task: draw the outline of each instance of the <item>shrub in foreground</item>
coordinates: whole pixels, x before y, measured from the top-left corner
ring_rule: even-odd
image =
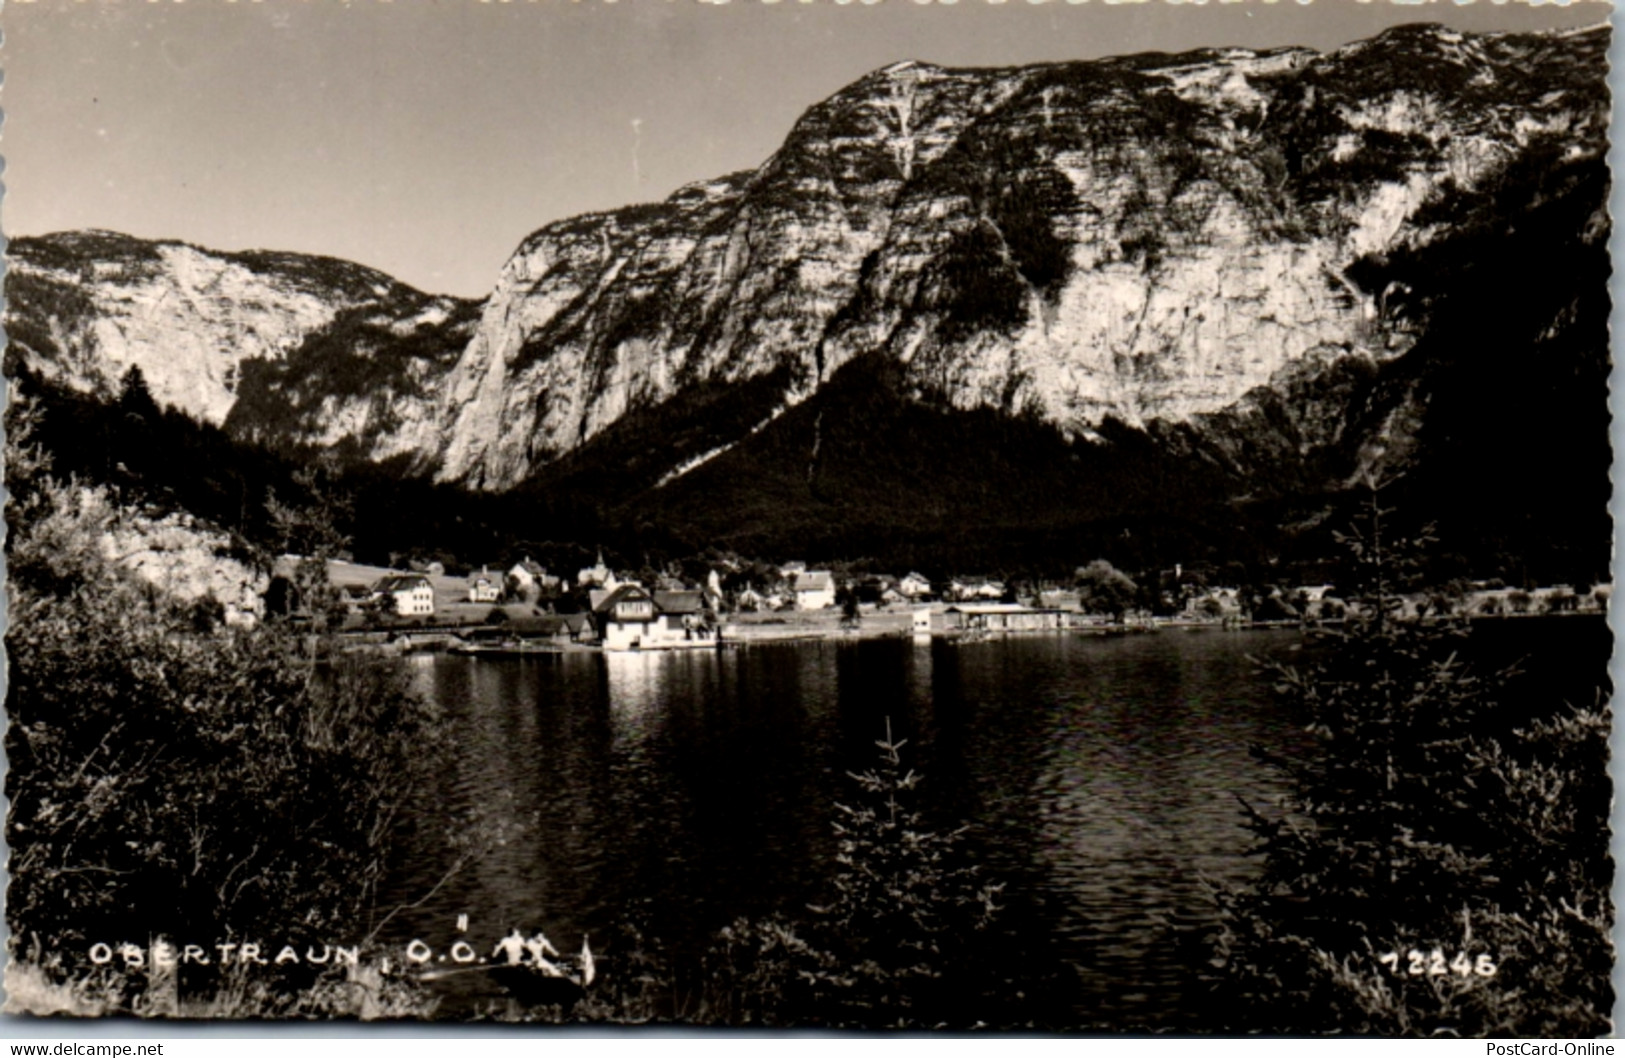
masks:
[[[1373,507],[1362,530],[1347,538],[1360,602],[1321,663],[1305,671],[1281,667],[1279,689],[1312,740],[1304,753],[1266,757],[1286,781],[1287,794],[1273,811],[1247,807],[1263,864],[1255,884],[1220,894],[1223,926],[1217,950],[1219,1012],[1232,1029],[1292,1033],[1358,1033],[1431,1036],[1587,1036],[1609,1030],[1611,923],[1606,711],[1566,706],[1540,718],[1509,709],[1504,676],[1480,677],[1459,659],[1467,632],[1461,621],[1400,619],[1396,597],[1416,544],[1382,539],[1381,511]]]
[[[398,819],[438,725],[429,707],[409,692],[400,669],[382,659],[353,657],[317,664],[303,657],[296,637],[268,626],[249,630],[216,628],[103,557],[100,540],[121,512],[99,491],[66,487],[39,476],[13,483],[10,565],[8,795],[11,883],[6,904],[14,957],[33,963],[53,982],[88,980],[92,943],[147,945],[155,936],[202,945],[273,937],[290,945],[356,943],[365,937]]]

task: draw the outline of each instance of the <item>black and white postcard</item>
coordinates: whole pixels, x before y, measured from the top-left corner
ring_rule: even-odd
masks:
[[[38,1018],[331,1019],[952,1032],[1588,1037],[1612,1032],[1610,342],[1608,4],[1489,3],[567,2],[11,0],[3,10],[5,305],[7,1011]]]

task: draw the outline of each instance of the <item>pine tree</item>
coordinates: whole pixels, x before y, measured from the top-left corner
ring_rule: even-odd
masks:
[[[1345,1031],[1425,1035],[1584,1035],[1604,1029],[1609,1005],[1606,719],[1596,711],[1570,710],[1547,722],[1513,716],[1503,703],[1507,673],[1483,678],[1459,659],[1468,631],[1463,620],[1404,618],[1397,593],[1410,585],[1427,540],[1385,539],[1382,510],[1373,502],[1346,543],[1357,604],[1324,660],[1306,671],[1278,667],[1278,689],[1313,742],[1303,754],[1260,754],[1284,778],[1288,793],[1274,811],[1245,806],[1264,864],[1252,886],[1221,894],[1224,927],[1219,946],[1221,1008],[1239,1020],[1233,1027],[1279,1032]]]
[[[878,967],[877,980],[933,976],[933,964],[954,952],[965,939],[961,931],[983,929],[996,909],[993,890],[981,885],[978,870],[965,862],[962,848],[965,829],[931,830],[914,800],[923,776],[904,767],[900,752],[908,741],[893,739],[889,717],[886,738],[875,743],[881,751],[880,767],[849,774],[862,795],[854,805],[839,804],[834,828],[838,841],[835,899],[822,911],[835,931],[849,938],[859,961]]]
[[[149,421],[155,419],[158,414],[158,407],[152,395],[141,368],[137,365],[131,365],[122,378],[120,386],[119,408],[126,415]]]
[[[760,922],[739,921],[723,932],[722,984],[731,1005],[720,1010],[722,1021],[866,1028],[928,1028],[975,1024],[994,1004],[983,995],[985,972],[975,958],[978,941],[1000,909],[997,900],[1003,886],[986,883],[967,854],[965,829],[933,830],[914,801],[923,776],[904,766],[901,751],[908,741],[894,739],[888,717],[878,768],[849,773],[859,795],[852,804],[837,803],[834,827],[838,845],[831,901],[810,909],[816,917],[803,923],[776,918]]]

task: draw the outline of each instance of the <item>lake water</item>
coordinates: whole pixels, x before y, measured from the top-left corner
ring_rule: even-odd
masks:
[[[513,926],[542,929],[568,951],[587,933],[609,964],[624,924],[662,942],[675,962],[694,964],[719,929],[738,916],[797,910],[829,893],[833,802],[855,793],[846,771],[873,765],[888,717],[908,764],[925,773],[921,804],[943,823],[969,822],[987,874],[1007,883],[1003,942],[1051,968],[1062,1023],[1133,1028],[1178,1028],[1195,984],[1193,939],[1212,916],[1206,884],[1244,879],[1251,867],[1238,797],[1261,802],[1277,792],[1275,777],[1249,754],[1250,746],[1285,748],[1300,740],[1250,656],[1291,661],[1304,649],[1298,632],[1166,632],[1115,638],[1056,633],[957,644],[896,639],[752,646],[718,653],[570,654],[499,660],[436,656],[414,659],[422,685],[451,715],[456,745],[418,804],[417,851],[390,886],[393,900],[420,900],[441,878],[446,836],[504,831],[508,836],[397,921],[401,941],[418,936],[442,952],[456,939],[455,918],[470,915],[468,938],[483,950]],[[1550,642],[1527,666],[1537,678],[1595,682],[1607,660],[1608,637],[1601,621],[1504,622],[1490,631],[1486,656],[1505,658],[1505,640]]]

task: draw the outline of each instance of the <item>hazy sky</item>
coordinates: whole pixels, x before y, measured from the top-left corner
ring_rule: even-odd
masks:
[[[25,2],[7,1],[2,15],[4,197],[0,219],[9,235],[97,227],[227,249],[270,248],[331,254],[374,266],[427,290],[479,296],[487,293],[504,259],[529,231],[569,214],[662,198],[684,183],[758,165],[773,151],[802,110],[874,68],[908,57],[948,65],[1000,65],[1214,45],[1332,47],[1404,21],[1440,21],[1468,29],[1571,27],[1605,20],[1611,8],[1593,0],[1566,5],[1351,2],[1104,5],[963,0],[954,6],[887,0],[873,6],[743,0],[708,6],[689,0],[457,2],[355,0]]]

